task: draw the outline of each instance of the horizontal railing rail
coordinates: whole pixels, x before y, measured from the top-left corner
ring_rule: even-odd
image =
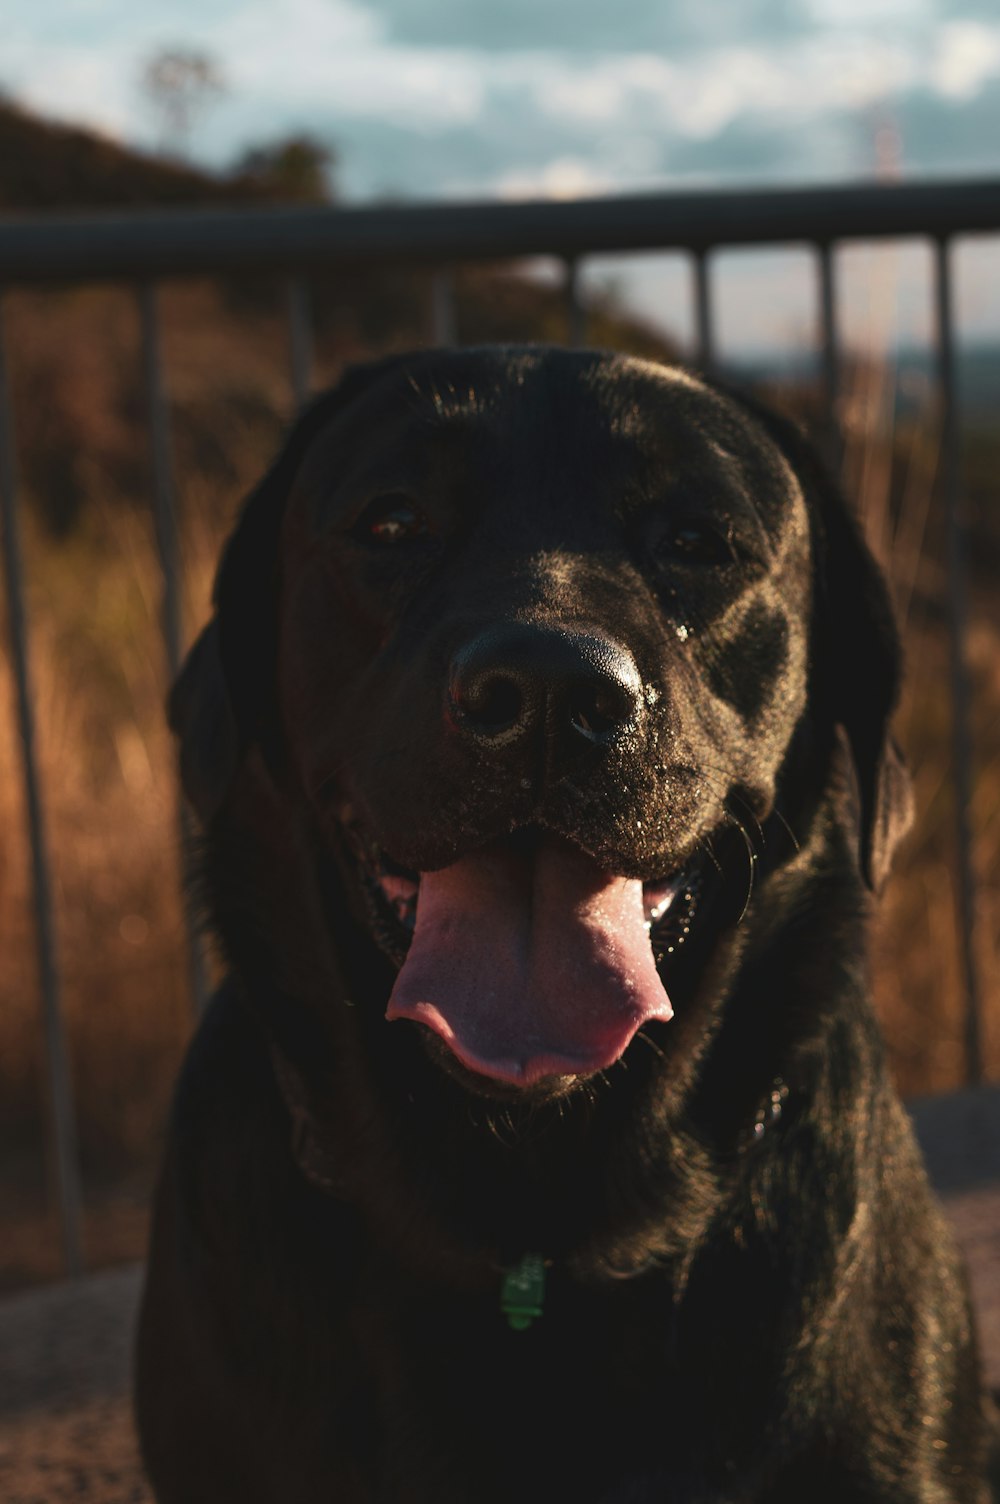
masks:
[[[983,1079],[981,1002],[974,941],[975,893],[970,814],[972,792],[971,697],[966,658],[965,541],[961,498],[951,252],[956,237],[1000,231],[1000,179],[678,193],[556,202],[441,204],[350,208],[328,207],[172,210],[94,215],[0,217],[0,289],[116,280],[136,286],[153,478],[151,498],[164,585],[163,630],[169,670],[175,673],[182,652],[179,555],[156,281],[186,277],[270,273],[286,279],[291,389],[297,405],[306,399],[311,385],[312,344],[307,277],[353,266],[421,265],[430,268],[430,323],[438,343],[455,343],[458,333],[452,269],[464,263],[554,257],[564,263],[568,342],[581,345],[586,340],[587,310],[580,292],[580,267],[587,256],[640,251],[685,252],[692,256],[696,360],[708,368],[714,363],[712,253],[720,248],[806,244],[816,251],[820,369],[829,426],[833,432],[842,364],[837,328],[836,248],[850,241],[921,237],[933,244],[936,363],[942,422],[942,474],[948,533],[948,598],[960,951],[966,999],[966,1078],[972,1085]],[[53,1141],[67,1270],[75,1274],[81,1266],[81,1198],[72,1097],[64,1035],[42,793],[35,756],[32,696],[16,490],[15,444],[0,324],[0,509],[9,630],[21,741],[26,815],[33,865],[37,940]],[[204,987],[196,938],[191,936],[192,992],[199,999]]]
[[[876,184],[611,197],[573,201],[495,202],[340,208],[208,209],[0,220],[0,284],[185,276],[260,270],[306,271],[354,262],[366,265],[496,260],[549,255],[562,259],[613,252],[805,243],[832,245],[846,239],[933,237],[1000,231],[1000,180],[972,179],[960,182]]]

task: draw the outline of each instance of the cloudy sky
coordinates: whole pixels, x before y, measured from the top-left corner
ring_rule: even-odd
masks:
[[[231,161],[248,145],[305,129],[336,147],[340,191],[349,199],[552,195],[617,191],[670,185],[836,180],[893,171],[909,175],[1000,172],[1000,5],[994,0],[645,0],[173,0],[169,9],[128,0],[29,0],[8,8],[0,50],[0,84],[11,96],[49,114],[84,121],[127,139],[155,146],[161,125],[139,85],[143,61],[162,47],[181,44],[210,53],[226,79],[226,92],[200,117],[189,141],[192,154],[218,166]],[[627,276],[649,296],[669,296],[669,274],[636,267]],[[982,328],[983,298],[1000,329],[1000,313],[984,283],[965,319]],[[774,288],[785,278],[757,259],[744,268]],[[793,295],[788,328],[800,318]]]

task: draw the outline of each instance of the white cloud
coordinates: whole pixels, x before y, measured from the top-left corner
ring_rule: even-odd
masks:
[[[962,20],[943,27],[931,74],[932,86],[945,97],[960,101],[968,100],[977,95],[989,80],[1000,75],[1000,28]]]
[[[911,31],[916,24],[934,19],[932,0],[805,0],[804,11],[815,24],[832,28],[884,26],[891,23],[904,32]]]
[[[501,174],[492,186],[498,197],[508,199],[540,198],[565,199],[608,193],[615,187],[614,180],[608,173],[596,167],[593,162],[578,157],[559,157],[538,169],[514,168]]]
[[[423,55],[364,47],[303,54],[300,48],[276,47],[267,56],[245,57],[238,78],[257,100],[280,104],[285,112],[291,100],[304,116],[313,108],[347,119],[377,118],[404,121],[417,131],[445,122],[471,123],[478,117],[484,102],[486,83],[475,64],[461,54]]]
[[[284,0],[280,12],[270,0],[175,0],[166,29],[163,10],[124,0],[39,0],[19,7],[0,60],[0,82],[35,108],[149,141],[153,124],[137,86],[140,64],[156,47],[179,40],[215,55],[231,88],[200,124],[196,145],[204,158],[222,163],[246,144],[295,129],[313,129],[343,147],[346,180],[360,193],[381,190],[375,142],[398,132],[389,174],[404,188],[408,156],[403,138],[451,141],[456,157],[425,155],[419,190],[448,193],[480,169],[479,183],[509,194],[512,183],[533,184],[533,191],[563,194],[569,184],[628,187],[660,176],[691,147],[705,172],[715,159],[728,172],[759,160],[768,140],[811,141],[816,172],[845,170],[845,121],[924,92],[960,107],[1000,78],[1000,23],[932,22],[905,25],[899,0],[799,0],[797,16],[812,21],[776,36],[777,18],[795,9],[792,0],[760,0],[754,13],[764,30],[761,42],[692,43],[682,52],[628,50],[625,36],[614,52],[588,53],[579,46],[523,52],[388,41],[387,10],[380,0]],[[422,0],[421,15],[430,15],[445,0]],[[628,13],[639,18],[639,0]]]
[[[537,114],[555,121],[572,122],[582,130],[614,127],[633,131],[638,120],[646,127],[663,126],[685,138],[705,141],[742,116],[803,122],[831,109],[852,109],[869,104],[921,80],[920,57],[903,42],[889,43],[850,35],[793,41],[782,47],[724,47],[684,59],[684,63],[638,54],[591,60],[532,55],[491,64],[484,75],[484,93],[503,78],[508,84],[516,75],[530,91]]]
[[[143,133],[137,118],[134,78],[136,70],[129,52],[123,59],[117,47],[100,54],[88,46],[64,45],[41,56],[28,44],[7,50],[2,83],[13,97],[42,114],[84,125],[113,137],[141,137]]]
[[[291,54],[314,65],[325,61],[334,62],[342,55],[379,46],[384,28],[376,13],[354,0],[281,0],[280,11],[268,0],[240,5],[234,14],[221,17],[205,30],[209,38],[214,35],[220,56],[235,79],[246,69],[255,75],[268,58],[278,59]]]
[[[544,98],[539,100],[547,114],[592,122],[612,121],[619,117],[626,102],[626,88],[622,79],[615,77],[610,69],[592,70],[585,74],[559,73],[545,87]]]

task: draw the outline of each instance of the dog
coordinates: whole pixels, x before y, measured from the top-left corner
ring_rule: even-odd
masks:
[[[911,813],[907,773],[890,733],[901,660],[885,583],[844,505],[795,426],[693,373],[617,355],[529,347],[421,352],[355,368],[305,412],[243,511],[218,570],[213,616],[188,658],[170,701],[183,785],[200,824],[197,888],[229,968],[183,1066],[157,1202],[137,1350],[137,1418],[147,1469],[160,1504],[639,1504],[984,1503],[987,1423],[964,1281],[886,1069],[866,983],[866,920]]]

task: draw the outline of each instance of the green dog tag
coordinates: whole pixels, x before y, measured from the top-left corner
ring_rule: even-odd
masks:
[[[542,1315],[545,1283],[545,1264],[541,1256],[536,1254],[526,1254],[517,1265],[505,1272],[501,1289],[501,1309],[512,1330],[524,1330],[529,1328],[534,1320]]]

